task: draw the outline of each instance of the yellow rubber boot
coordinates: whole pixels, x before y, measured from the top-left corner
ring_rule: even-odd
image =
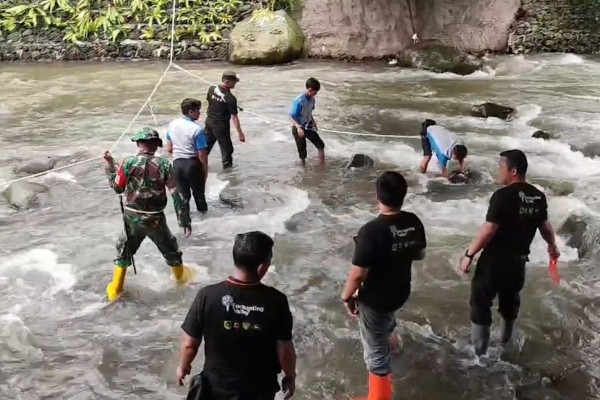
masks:
[[[112,302],[118,299],[122,293],[127,269],[126,267],[115,266],[113,274],[113,279],[108,285],[106,289],[108,300]]]
[[[183,265],[179,265],[181,266],[173,266],[172,269],[173,275],[176,281],[177,285],[182,286],[180,285],[184,285],[190,281],[193,277],[193,271],[189,268]]]

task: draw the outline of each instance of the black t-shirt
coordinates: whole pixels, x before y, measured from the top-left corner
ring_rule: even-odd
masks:
[[[359,267],[369,269],[367,276],[359,291],[359,301],[369,307],[382,311],[392,311],[401,307],[408,298],[410,291],[412,262],[417,258],[419,253],[426,248],[426,240],[424,228],[419,218],[414,214],[403,211],[394,215],[380,215],[375,219],[369,222],[360,229],[358,235],[355,239],[356,243],[353,264]]]
[[[220,85],[218,86],[212,86],[208,89],[207,98],[208,103],[207,116],[207,123],[215,125],[229,125],[231,115],[237,115],[238,111],[236,97],[232,94],[230,90]]]
[[[286,296],[278,290],[260,283],[248,284],[230,278],[226,281],[205,287],[199,291],[181,328],[190,336],[205,341],[205,361],[204,370],[210,378],[212,385],[245,393],[276,393],[279,389],[277,375],[281,370],[277,352],[277,341],[292,341],[292,329],[293,321]]]
[[[489,254],[515,256],[525,256],[529,254],[531,244],[538,228],[548,219],[546,198],[544,194],[532,185],[520,182],[509,185],[497,190],[492,196],[486,217],[486,221],[500,225],[498,230],[490,242],[484,249],[484,254]]]

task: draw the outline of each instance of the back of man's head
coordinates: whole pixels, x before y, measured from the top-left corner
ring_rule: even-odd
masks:
[[[239,269],[254,274],[258,272],[258,269],[261,264],[270,264],[273,252],[274,240],[263,232],[257,231],[253,231],[236,235],[233,251],[234,264]]]
[[[465,145],[459,144],[454,147],[453,152],[453,153],[458,161],[463,161],[466,157],[468,153],[467,147]]]
[[[403,204],[407,191],[407,183],[404,177],[398,172],[389,171],[383,173],[377,180],[376,184],[377,198],[380,203],[388,207],[396,209],[400,209]]]
[[[506,166],[509,171],[515,168],[517,175],[523,177],[525,176],[528,168],[528,163],[527,158],[524,152],[517,149],[510,150],[504,151],[499,155],[506,160]]]
[[[316,91],[319,91],[321,86],[319,81],[317,79],[310,77],[306,82],[306,89],[312,89]]]
[[[183,115],[188,115],[190,111],[196,111],[201,109],[201,101],[194,99],[190,98],[186,98],[182,101],[181,106],[181,110]]]

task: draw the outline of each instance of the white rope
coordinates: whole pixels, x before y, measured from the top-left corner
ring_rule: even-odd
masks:
[[[360,133],[322,128],[318,131],[340,134],[355,136],[377,137],[382,138],[417,139],[421,137],[413,135],[412,136],[406,135],[388,135],[369,133]],[[242,112],[256,117],[261,119],[278,123],[288,126],[291,125],[291,121],[285,121],[276,119],[263,115],[244,109]],[[208,84],[209,85],[214,84],[199,75],[192,72],[182,67],[175,63],[173,63],[173,67],[178,70],[198,79]]]
[[[173,0],[172,13],[172,17],[171,38],[171,45],[169,63],[169,67],[173,64],[174,52],[174,41],[176,29],[175,30],[176,10],[176,6],[177,0]]]

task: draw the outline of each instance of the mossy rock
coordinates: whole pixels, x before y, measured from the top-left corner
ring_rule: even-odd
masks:
[[[414,49],[408,50],[402,54],[400,58],[403,65],[410,64],[414,68],[427,70],[439,73],[451,72],[460,75],[469,75],[476,71],[481,69],[482,63],[479,59],[454,48],[437,44],[427,44]]]
[[[231,32],[229,48],[229,61],[236,64],[257,65],[270,65],[286,63],[294,60],[301,56],[304,43],[304,37],[300,27],[294,18],[282,10],[275,12],[264,10],[258,10],[249,18],[237,24]]]

